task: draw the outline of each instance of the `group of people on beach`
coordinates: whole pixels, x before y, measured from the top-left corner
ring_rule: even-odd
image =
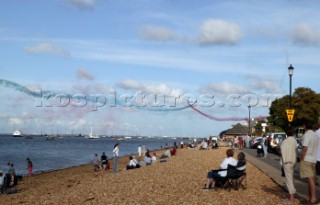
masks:
[[[14,164],[15,163],[9,162],[8,161],[7,165],[4,170],[0,170],[0,187],[12,187],[18,184],[18,181],[22,180],[22,175],[17,175]],[[30,158],[28,158],[26,159],[27,163],[28,176],[32,176],[33,166],[33,164]]]
[[[94,171],[102,170],[106,171],[106,170],[110,169],[110,164],[106,154],[103,152],[99,160],[97,152],[94,156],[94,157],[91,162],[93,166]],[[119,151],[120,143],[116,143],[114,146],[113,153],[113,172],[117,172],[118,166]]]
[[[128,169],[132,169],[139,168],[143,166],[146,166],[151,165],[157,162],[157,154],[156,152],[150,153],[149,149],[145,149],[140,145],[139,144],[138,151],[138,159],[134,156],[133,155],[129,156],[129,161],[126,167]],[[110,169],[110,163],[105,153],[106,152],[103,152],[100,158],[100,160],[97,153],[95,154],[93,159],[91,161],[92,166],[94,171],[102,170],[106,170]],[[116,143],[114,146],[113,153],[113,164],[112,171],[117,173],[118,169],[118,161],[120,148],[120,144]],[[177,146],[170,147],[166,145],[166,151],[158,158],[162,161],[159,162],[163,162],[166,160],[163,160],[163,159],[176,155],[177,150]]]

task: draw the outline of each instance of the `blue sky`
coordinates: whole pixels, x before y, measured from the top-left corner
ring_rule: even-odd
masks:
[[[88,0],[22,1],[13,0],[0,2],[0,70],[1,78],[0,89],[1,105],[0,110],[1,132],[12,132],[15,128],[27,133],[88,133],[92,125],[95,132],[101,134],[125,134],[205,137],[218,134],[237,122],[244,123],[248,113],[248,105],[253,106],[250,117],[267,116],[270,101],[289,93],[289,80],[287,68],[291,63],[294,67],[293,87],[308,87],[319,93],[320,87],[318,77],[319,72],[320,14],[317,9],[320,5],[319,1],[262,1],[244,0],[240,1],[146,0]],[[189,108],[183,109],[187,104],[188,96],[191,103],[197,100],[195,107],[206,115],[223,119],[219,121],[210,119]],[[86,105],[75,96],[87,96]],[[16,85],[24,87],[31,92],[17,90]],[[42,98],[32,95],[42,90]],[[233,118],[244,118],[240,121],[232,121]],[[165,96],[165,102],[158,100]],[[118,103],[112,105],[114,98]]]

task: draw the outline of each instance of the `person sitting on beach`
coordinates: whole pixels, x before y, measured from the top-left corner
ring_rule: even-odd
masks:
[[[205,189],[207,189],[214,188],[216,180],[220,178],[226,177],[227,173],[227,171],[221,171],[211,170],[213,171],[209,171],[207,175],[207,183],[204,188]],[[237,164],[237,160],[233,158],[234,154],[234,152],[232,149],[228,149],[226,152],[227,158],[225,158],[223,162],[220,165],[220,169],[227,169],[228,167],[228,165],[236,166]]]
[[[175,156],[176,154],[176,148],[174,146],[171,151],[171,156]]]
[[[96,171],[100,170],[99,162],[98,155],[96,152],[95,156],[91,162],[93,166],[94,171]]]
[[[152,163],[152,161],[149,150],[147,153],[146,151],[146,156],[144,158],[145,165],[151,165]]]
[[[243,173],[246,169],[246,161],[244,152],[241,152],[239,153],[237,159],[238,157],[238,161],[236,167],[236,169],[239,171],[243,171]]]
[[[101,156],[102,169],[105,170],[109,169],[108,168],[107,166],[108,162],[107,157],[104,151]]]
[[[162,159],[166,158],[171,157],[171,152],[168,148],[165,153],[161,155],[160,159]]]
[[[156,152],[153,152],[153,156],[151,157],[152,163],[152,164],[156,163],[157,159],[156,154]]]
[[[7,170],[6,177],[5,175],[6,179],[6,186],[11,187],[15,185],[15,180],[16,174],[15,170],[14,165],[13,163],[8,163],[8,167],[9,166]]]
[[[4,174],[2,170],[0,170],[0,188],[3,186],[4,182],[5,175]]]
[[[137,161],[133,156],[130,156],[129,159],[130,160],[128,165],[127,166],[127,170],[130,169],[140,168],[140,166]]]
[[[206,140],[203,140],[203,141],[200,146],[199,150],[206,150],[208,148],[208,144]]]

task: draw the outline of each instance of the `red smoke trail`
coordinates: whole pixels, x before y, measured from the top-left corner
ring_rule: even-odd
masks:
[[[202,115],[210,119],[210,120],[221,121],[248,121],[248,118],[235,117],[225,118],[220,118],[208,115],[209,114],[204,113],[193,106],[190,106],[193,110]],[[268,117],[264,116],[259,116],[258,118],[261,120],[264,120]]]

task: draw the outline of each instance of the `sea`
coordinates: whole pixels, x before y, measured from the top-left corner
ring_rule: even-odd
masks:
[[[27,175],[27,163],[26,158],[30,158],[33,164],[33,169],[34,173],[38,173],[61,169],[90,163],[96,152],[100,158],[103,151],[107,154],[108,159],[112,158],[112,154],[113,148],[116,143],[120,143],[120,150],[119,155],[124,156],[133,154],[137,154],[139,145],[146,149],[153,150],[158,150],[165,147],[166,145],[171,146],[176,142],[179,145],[181,141],[187,142],[187,139],[178,139],[158,137],[153,138],[145,137],[134,137],[121,141],[107,137],[103,137],[96,139],[91,139],[75,136],[71,136],[60,138],[55,138],[48,140],[45,136],[14,137],[11,135],[2,135],[0,138],[0,169],[4,170],[8,162],[13,163],[17,174],[23,175]]]

